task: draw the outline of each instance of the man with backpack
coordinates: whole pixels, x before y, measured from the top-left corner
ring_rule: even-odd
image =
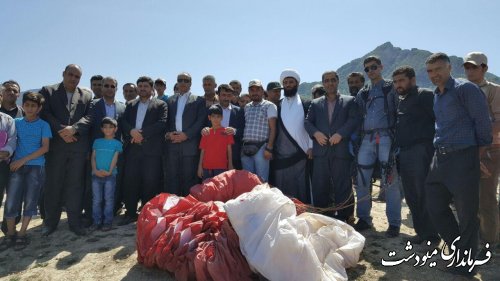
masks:
[[[369,190],[374,166],[378,160],[381,167],[381,188],[385,189],[386,210],[389,226],[386,232],[386,237],[394,237],[399,236],[401,220],[401,197],[394,158],[393,144],[394,140],[394,128],[397,104],[397,98],[392,81],[384,80],[382,76],[383,66],[380,59],[375,56],[369,56],[364,61],[364,70],[371,82],[358,93],[356,99],[362,113],[361,134],[360,138],[361,142],[357,158],[357,215],[359,219],[355,226],[356,230],[360,231],[373,228],[372,219],[370,214],[372,205],[371,200],[371,194]]]

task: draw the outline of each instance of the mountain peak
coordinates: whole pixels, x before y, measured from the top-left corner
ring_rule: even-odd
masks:
[[[337,71],[340,79],[339,90],[341,94],[349,94],[347,83],[347,77],[352,72],[359,72],[364,73],[363,68],[363,60],[370,55],[378,56],[381,60],[384,67],[382,74],[384,78],[391,79],[393,71],[400,66],[407,65],[413,67],[416,73],[417,86],[434,89],[435,87],[428,78],[425,66],[425,61],[432,53],[429,51],[416,48],[406,49],[395,47],[392,43],[388,41],[377,47],[373,50],[362,56],[354,59],[350,62],[340,67]],[[463,61],[462,57],[449,54],[452,67],[452,76],[456,78],[466,78],[462,66]],[[299,93],[305,97],[310,98],[310,90],[313,85],[322,82],[313,82],[311,83],[302,83],[299,87]],[[500,78],[490,73],[486,73],[486,80],[500,84]]]

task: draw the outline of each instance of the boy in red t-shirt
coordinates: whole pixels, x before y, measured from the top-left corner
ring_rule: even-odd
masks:
[[[208,134],[203,136],[202,137],[199,147],[201,151],[197,174],[201,178],[205,179],[213,177],[227,170],[233,169],[232,158],[232,151],[231,146],[234,142],[233,136],[225,134],[225,128],[220,125],[223,117],[223,111],[221,106],[217,104],[218,105],[212,105],[208,110],[208,118],[212,124]]]

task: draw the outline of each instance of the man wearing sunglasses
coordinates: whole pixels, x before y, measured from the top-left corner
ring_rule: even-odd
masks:
[[[184,72],[177,76],[178,93],[168,99],[168,118],[167,133],[165,134],[167,154],[166,162],[164,162],[165,184],[165,192],[184,196],[189,194],[189,188],[198,183],[197,172],[199,156],[199,151],[198,147],[201,136],[201,131],[207,120],[205,104],[205,99],[199,96],[192,94],[190,90],[192,81],[191,74]]]
[[[115,99],[118,84],[116,79],[112,77],[104,77],[101,81],[101,98],[93,100],[91,116],[92,124],[90,134],[90,144],[93,144],[96,139],[105,137],[101,129],[101,122],[104,117],[109,117],[120,122],[125,109],[125,104]],[[86,176],[90,178],[86,182],[86,189],[84,197],[84,201],[85,219],[88,220],[84,223],[87,227],[91,225],[90,221],[92,220],[92,200],[91,175],[90,161],[86,164],[88,164]],[[121,181],[119,180],[122,174],[122,154],[120,154],[118,166],[117,184],[115,190],[118,195],[121,187]],[[114,137],[121,142],[121,130],[119,125]],[[121,197],[119,198],[115,198],[115,202],[121,202]]]
[[[359,219],[354,228],[359,231],[373,228],[371,213],[372,206],[370,188],[373,170],[378,160],[382,169],[381,178],[381,189],[385,189],[386,205],[386,210],[389,226],[386,232],[386,237],[394,237],[399,236],[401,221],[401,197],[393,153],[394,127],[396,117],[397,99],[393,86],[392,81],[384,80],[382,76],[383,66],[380,59],[375,56],[369,56],[364,61],[364,70],[371,83],[360,90],[356,97],[360,109],[362,113],[361,134],[360,138],[361,142],[357,156],[357,215]]]

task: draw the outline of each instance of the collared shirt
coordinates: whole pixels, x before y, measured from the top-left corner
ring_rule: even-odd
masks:
[[[381,80],[369,89],[368,99],[365,106],[366,111],[366,115],[364,119],[364,130],[371,130],[376,129],[387,128],[392,127],[388,123],[388,119],[385,112],[384,103],[384,94],[382,90],[382,85],[383,87],[385,81]]]
[[[327,98],[325,99],[327,103],[328,111],[329,124],[331,125],[333,114],[337,101],[337,99],[331,101]],[[337,97],[338,99],[338,96]]]
[[[113,103],[109,105],[104,101],[106,114],[106,117],[110,117],[111,118],[116,119],[116,108],[115,103]]]
[[[277,117],[277,108],[275,104],[271,102],[266,100],[262,100],[261,102],[257,103],[252,102],[247,104],[245,107],[245,126],[243,140],[246,141],[253,141],[258,142],[268,140],[270,130],[268,120]]]
[[[435,96],[434,103],[434,111],[436,119],[436,132],[434,140],[435,146],[445,145],[476,145],[483,146],[492,143],[492,126],[489,114],[486,98],[477,85],[462,79],[455,79],[451,77],[447,80],[443,93],[437,87],[434,92]]]
[[[485,80],[478,85],[479,86],[485,95],[487,100],[490,112],[490,114],[493,120],[497,122],[500,122],[500,85]]]
[[[175,119],[176,131],[180,132],[183,130],[182,123],[183,112],[186,104],[191,94],[191,92],[186,92],[188,93],[181,94],[179,93],[177,101],[177,110]]]
[[[285,128],[290,135],[297,143],[302,149],[305,152],[312,147],[313,143],[306,130],[305,131],[304,123],[305,117],[303,105],[301,99],[297,93],[294,97],[286,97],[281,100],[281,119]],[[282,152],[281,152],[282,155],[287,154]],[[278,150],[281,148],[277,148]]]
[[[157,98],[161,100],[163,100],[161,101],[167,102],[168,98],[169,97],[165,94],[160,97]]]
[[[479,86],[485,95],[488,103],[491,118],[493,122],[493,144],[498,147],[500,144],[500,85],[484,80],[479,85]]]
[[[415,144],[423,142],[431,143],[433,140],[435,132],[435,120],[433,108],[434,102],[434,95],[432,91],[428,89],[419,88],[415,86],[410,89],[406,95],[398,95],[399,101],[397,111],[397,118],[395,128],[395,137],[396,145],[400,147],[408,147]]]
[[[229,105],[227,108],[222,107],[223,111],[223,117],[221,122],[221,126],[226,128],[229,127],[230,118],[231,112],[233,107],[232,106],[230,102]]]
[[[138,106],[136,118],[136,122],[135,127],[137,129],[142,129],[143,123],[147,110],[148,107],[151,101],[152,97],[151,97],[145,102],[143,102],[139,101]]]
[[[206,105],[207,109],[208,108],[212,105],[217,104],[219,104],[219,99],[217,94],[215,94],[213,98],[213,100],[208,100],[206,96],[206,94],[204,97]]]
[[[68,92],[66,92],[68,102],[66,106],[67,106],[68,111],[72,110],[71,109],[72,100],[74,93]]]

